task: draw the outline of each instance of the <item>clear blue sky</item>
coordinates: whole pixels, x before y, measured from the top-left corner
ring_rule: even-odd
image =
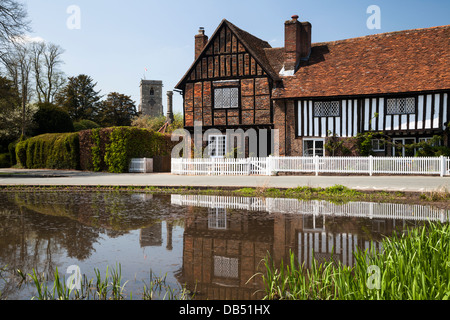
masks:
[[[440,0],[389,1],[381,0],[323,0],[313,1],[291,0],[229,0],[225,1],[207,0],[173,0],[169,1],[143,0],[20,0],[26,4],[33,30],[30,35],[59,45],[65,50],[62,69],[69,77],[84,73],[90,76],[98,83],[97,87],[104,95],[114,91],[131,96],[137,105],[139,101],[139,83],[145,72],[146,79],[160,80],[164,81],[164,109],[166,105],[165,90],[172,90],[193,62],[194,54],[194,37],[200,26],[205,27],[206,35],[210,36],[224,17],[239,27],[270,43],[274,47],[284,46],[284,21],[289,19],[294,14],[300,15],[300,21],[309,21],[312,25],[312,42],[331,41],[379,33],[450,24],[450,0]],[[381,29],[367,29],[366,21],[371,16],[366,11],[370,5],[378,5],[381,11]],[[66,23],[70,16],[67,12],[67,8],[72,5],[80,7],[80,29],[69,30]],[[182,97],[176,92],[174,98],[174,111],[182,111]]]

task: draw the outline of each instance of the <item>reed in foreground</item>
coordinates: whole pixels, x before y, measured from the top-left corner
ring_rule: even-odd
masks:
[[[94,269],[95,277],[89,280],[83,275],[78,289],[71,288],[64,277],[60,278],[57,267],[53,275],[53,280],[50,284],[48,280],[49,276],[45,274],[39,274],[33,269],[32,274],[26,274],[19,270],[15,271],[20,279],[20,285],[26,285],[30,284],[36,288],[36,295],[31,298],[34,300],[124,300],[128,299],[157,300],[190,300],[194,295],[183,286],[176,288],[171,288],[166,282],[166,276],[161,277],[155,276],[150,270],[150,278],[149,282],[144,284],[142,292],[133,294],[131,291],[127,294],[125,287],[128,281],[123,282],[120,263],[114,268],[107,267],[105,276],[102,275],[99,269]]]
[[[450,224],[431,223],[423,227],[409,230],[405,233],[395,235],[382,241],[383,252],[359,251],[355,253],[356,262],[353,267],[348,267],[337,261],[326,261],[320,264],[313,260],[312,268],[306,268],[298,263],[292,252],[288,263],[283,262],[277,267],[269,256],[264,259],[266,274],[261,274],[265,287],[266,299],[323,300],[446,300],[450,299]]]

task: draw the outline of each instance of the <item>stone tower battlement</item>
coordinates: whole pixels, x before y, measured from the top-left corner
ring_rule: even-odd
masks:
[[[141,80],[140,87],[140,98],[139,111],[143,115],[148,115],[154,117],[163,116],[163,96],[162,98],[163,90],[163,85],[162,81],[156,80]]]

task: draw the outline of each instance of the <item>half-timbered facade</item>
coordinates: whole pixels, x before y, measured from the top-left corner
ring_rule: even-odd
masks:
[[[210,39],[201,30],[195,38],[196,44],[195,61],[176,88],[184,94],[185,129],[193,130],[194,124],[202,124],[204,131],[214,127],[221,132],[209,140],[212,155],[223,156],[227,151],[225,133],[226,129],[257,129],[277,130],[279,139],[279,155],[298,156],[326,155],[325,145],[330,137],[352,141],[358,134],[368,132],[380,132],[385,139],[373,140],[373,151],[379,155],[408,156],[411,151],[402,146],[431,139],[435,135],[442,135],[444,145],[449,145],[447,125],[449,120],[450,68],[450,26],[444,26],[387,33],[331,42],[311,43],[311,23],[298,21],[298,15],[285,22],[285,47],[273,48],[266,42],[238,28],[224,19]],[[257,135],[260,145],[263,136]],[[390,143],[386,144],[386,136]]]

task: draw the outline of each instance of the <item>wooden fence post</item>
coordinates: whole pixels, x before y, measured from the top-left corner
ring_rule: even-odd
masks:
[[[314,157],[315,173],[315,175],[318,176],[319,174],[319,158],[316,154]]]

